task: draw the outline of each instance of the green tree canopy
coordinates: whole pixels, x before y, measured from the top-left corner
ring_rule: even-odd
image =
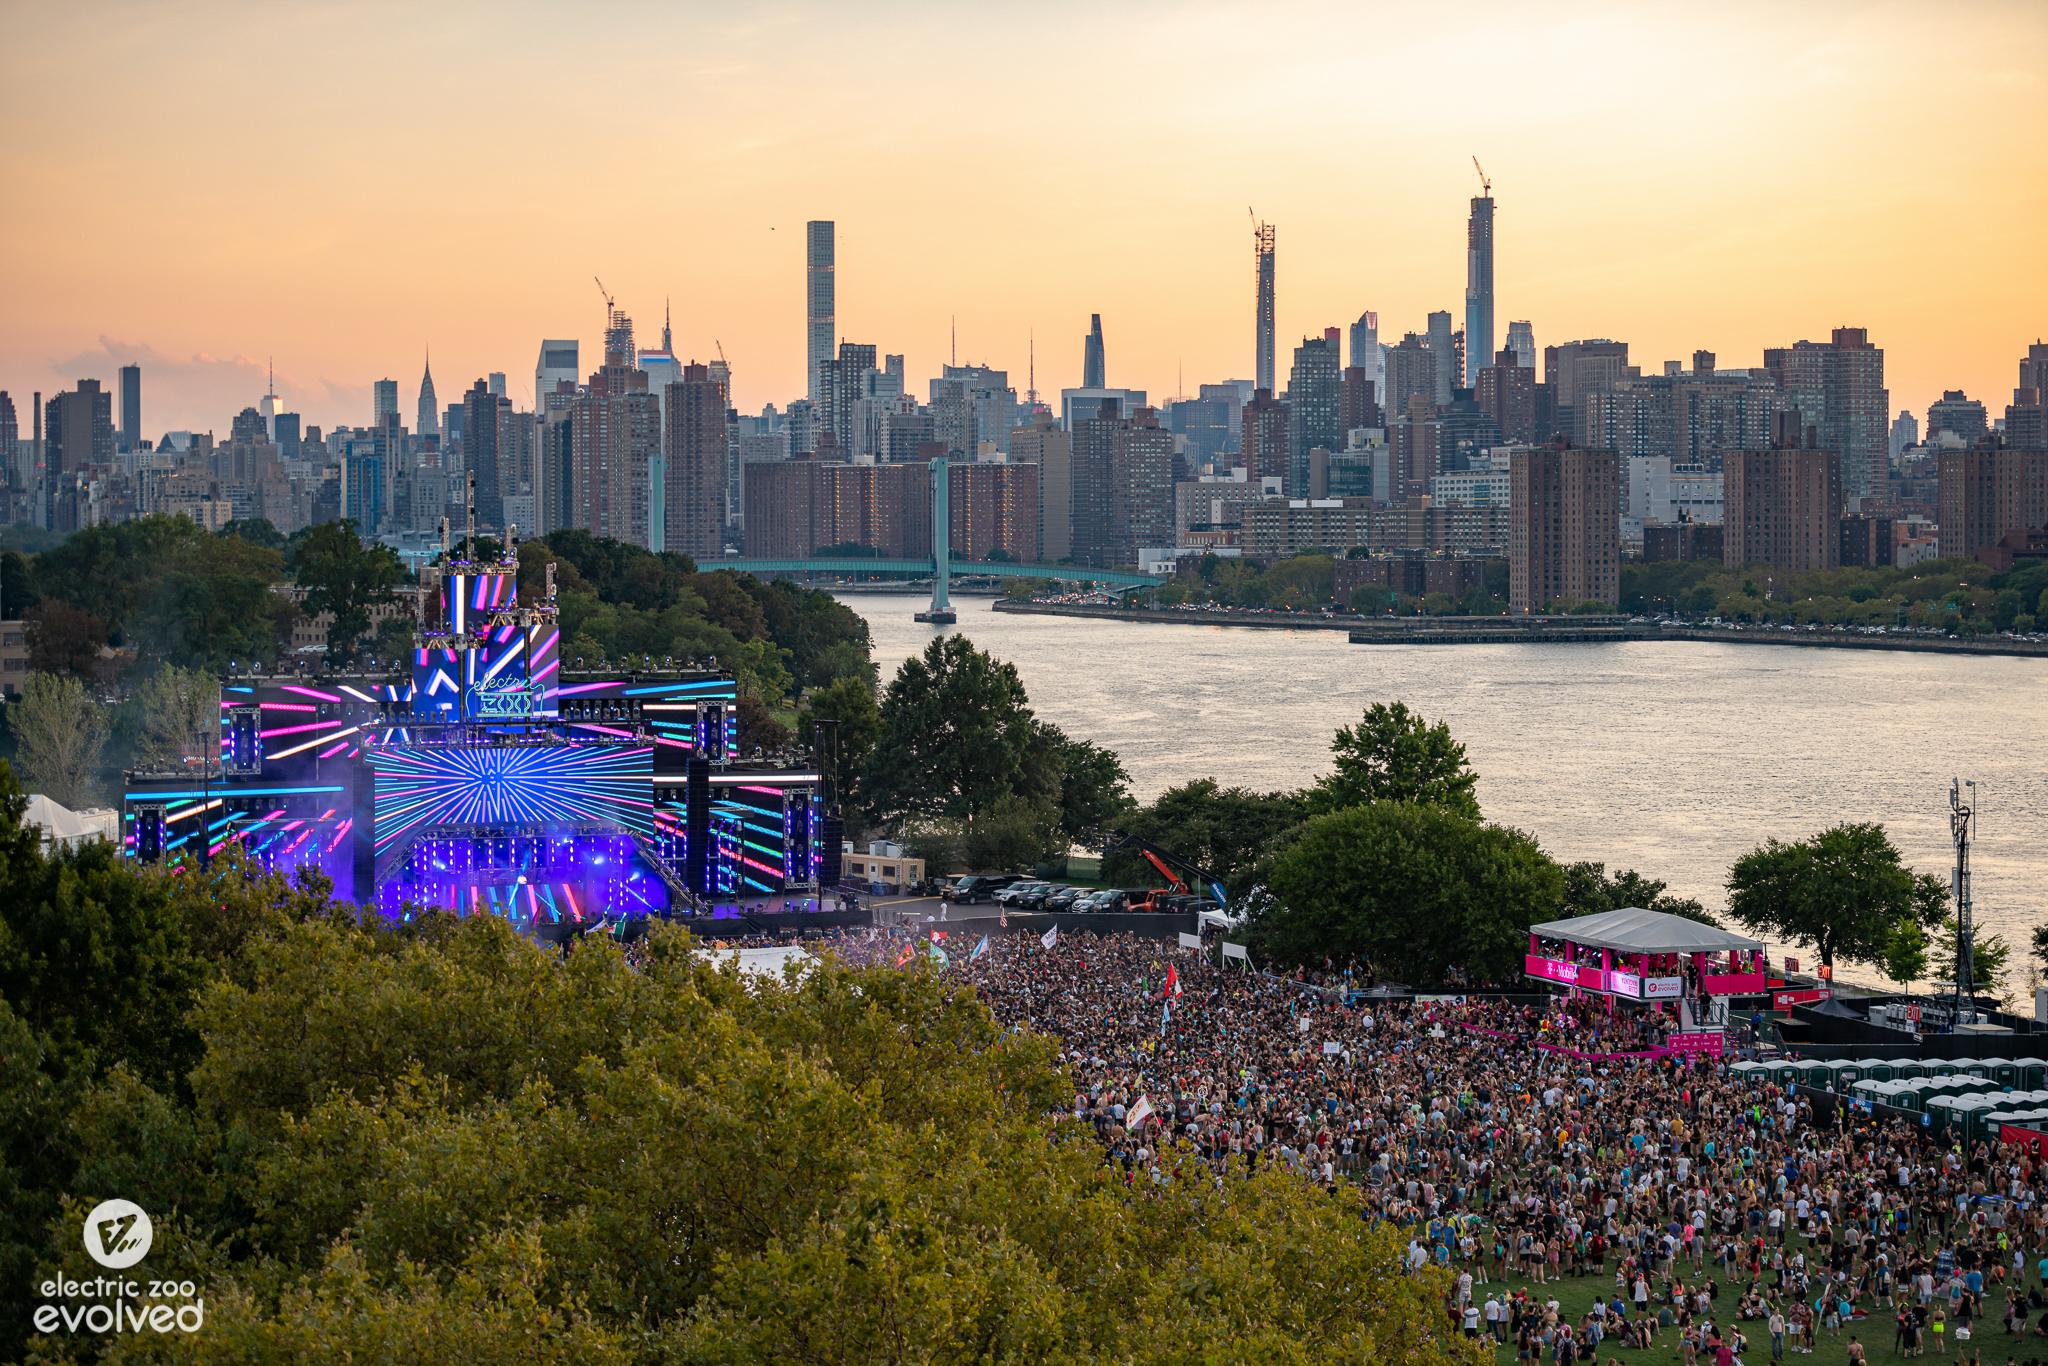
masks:
[[[1934,875],[1917,875],[1909,870],[1879,824],[1843,824],[1793,844],[1772,839],[1734,862],[1727,880],[1730,916],[1745,928],[1783,941],[1815,947],[1825,965],[1839,958],[1883,966],[1891,949],[1898,926],[1908,920],[1923,926],[1938,925],[1947,907],[1948,884]]]
[[[860,678],[848,676],[809,693],[799,714],[798,742],[814,749],[817,745],[816,723],[821,720],[837,721],[836,742],[832,752],[822,757],[830,763],[835,794],[844,805],[858,806],[864,798],[859,781],[880,736],[883,722],[870,685]]]
[[[1154,803],[1127,814],[1120,828],[1172,852],[1223,880],[1234,899],[1248,890],[1255,866],[1272,851],[1273,843],[1308,817],[1310,807],[1302,794],[1291,792],[1260,793],[1238,787],[1224,788],[1213,778],[1204,778],[1166,790]],[[1103,876],[1108,883],[1138,886],[1159,882],[1155,870],[1137,854],[1120,851],[1104,861]]]
[[[978,650],[965,635],[935,637],[922,654],[905,661],[880,702],[882,731],[860,782],[871,814],[884,822],[914,818],[968,821],[991,808],[998,797],[1017,793],[1027,777],[1026,760],[1038,738],[1024,688],[1014,667]]]
[[[1529,926],[1552,917],[1566,888],[1563,871],[1523,832],[1475,821],[1435,803],[1380,801],[1337,810],[1310,820],[1274,864],[1269,885],[1276,904],[1254,926],[1259,947],[1281,963],[1319,963],[1326,957],[1342,962],[1356,955],[1390,978],[1417,985],[1442,983],[1454,967],[1479,980],[1510,981],[1518,978]]]
[[[370,632],[369,607],[396,602],[395,588],[405,580],[405,570],[394,550],[381,544],[364,544],[354,522],[346,519],[316,526],[296,545],[293,565],[298,584],[306,591],[301,607],[309,618],[332,612],[328,633],[326,656],[330,663],[345,664],[353,660],[364,636]]]
[[[1629,870],[1608,876],[1603,862],[1578,862],[1565,867],[1564,915],[1587,916],[1623,908],[1634,907],[1679,916],[1717,927],[1720,923],[1707,912],[1697,899],[1666,895],[1666,883]]]
[[[1357,727],[1340,727],[1331,745],[1337,771],[1319,779],[1312,795],[1318,810],[1328,811],[1387,799],[1439,805],[1456,814],[1475,819],[1481,814],[1473,792],[1478,778],[1466,763],[1464,747],[1453,739],[1447,723],[1430,724],[1399,702],[1370,704]]]

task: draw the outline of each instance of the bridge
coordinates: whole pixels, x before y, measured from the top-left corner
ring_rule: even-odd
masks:
[[[902,560],[859,558],[776,559],[728,558],[704,561],[697,566],[704,573],[726,568],[749,573],[892,573],[931,577],[937,573],[936,559]],[[1122,589],[1159,586],[1168,581],[1164,578],[1124,571],[1062,565],[1025,565],[1020,563],[956,561],[948,557],[947,566],[950,576],[984,576],[1049,579],[1112,584]]]
[[[917,614],[916,620],[944,624],[957,620],[949,602],[948,585],[953,575],[990,575],[1114,584],[1121,590],[1160,586],[1165,578],[1127,572],[1060,565],[1026,565],[1007,562],[953,562],[950,556],[951,534],[949,460],[942,458],[929,461],[933,557],[929,560],[831,559],[791,560],[727,560],[714,564],[700,564],[699,568],[733,568],[751,572],[908,573],[932,576],[932,598],[930,611]]]

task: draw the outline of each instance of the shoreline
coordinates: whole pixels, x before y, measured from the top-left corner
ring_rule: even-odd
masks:
[[[1994,637],[1971,640],[1910,636],[1872,636],[1830,631],[1782,631],[1766,627],[1735,630],[1634,623],[1618,617],[1430,618],[1377,618],[1231,610],[1195,612],[1053,603],[998,601],[990,606],[996,612],[1155,624],[1246,627],[1267,630],[1346,631],[1354,644],[1415,645],[1586,643],[1681,640],[1748,645],[2048,658],[2048,642],[2030,642]]]

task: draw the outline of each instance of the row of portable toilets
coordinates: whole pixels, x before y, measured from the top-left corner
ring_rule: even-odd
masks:
[[[1992,1139],[2001,1124],[2048,1130],[2048,1060],[2029,1057],[2016,1059],[1788,1061],[1738,1063],[1731,1069],[1735,1074],[1785,1086],[1801,1084],[1920,1114],[1925,1128],[1971,1143]]]

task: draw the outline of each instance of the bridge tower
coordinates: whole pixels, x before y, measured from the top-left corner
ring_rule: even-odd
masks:
[[[949,461],[944,456],[929,461],[930,483],[932,553],[934,573],[930,610],[915,614],[915,621],[937,624],[954,624],[958,619],[949,601],[950,540]]]

